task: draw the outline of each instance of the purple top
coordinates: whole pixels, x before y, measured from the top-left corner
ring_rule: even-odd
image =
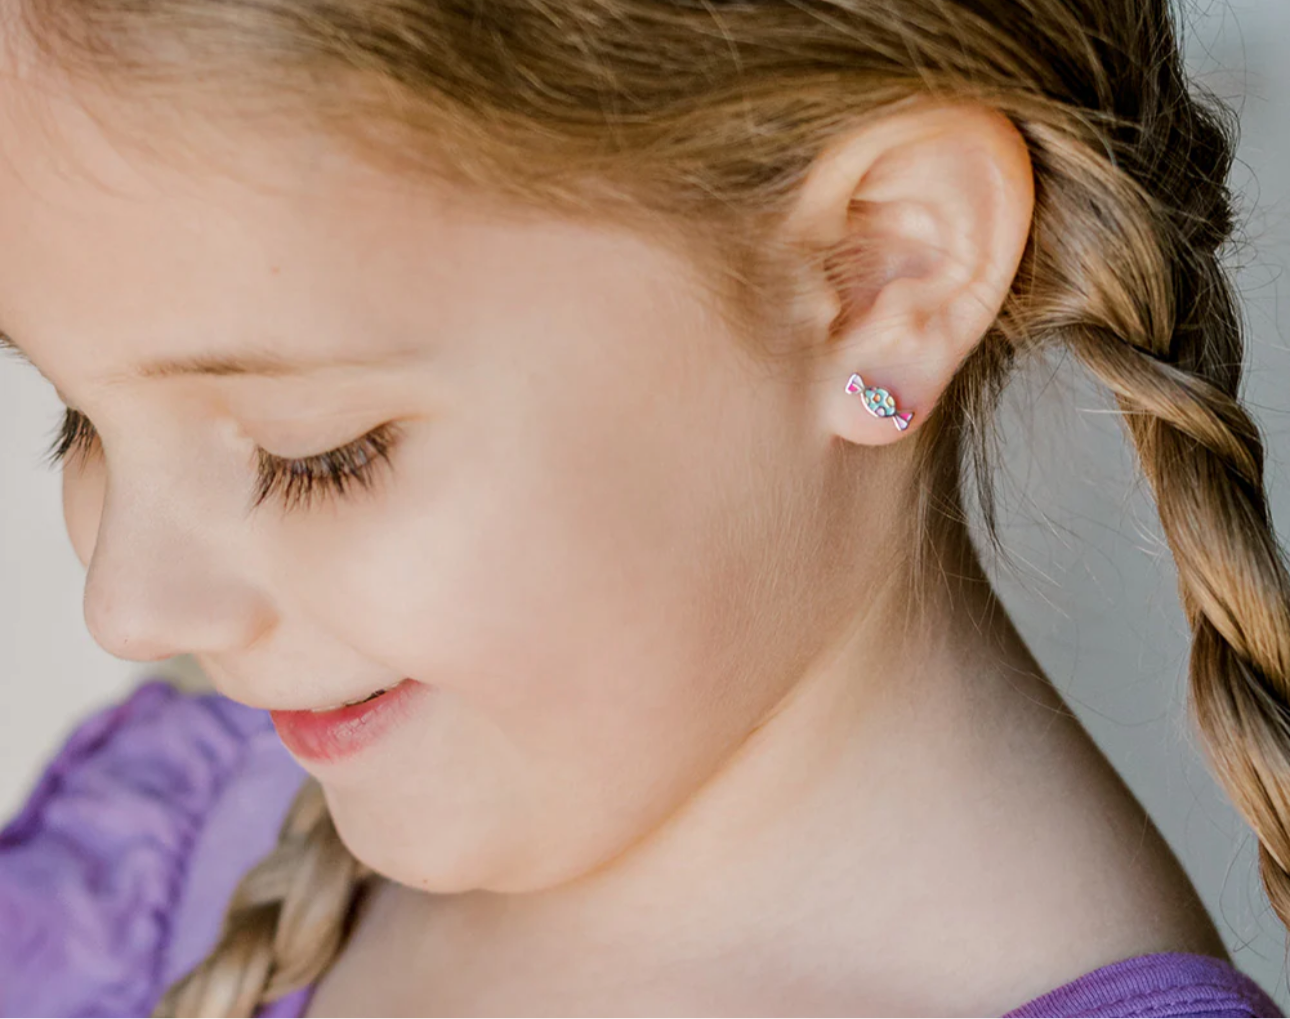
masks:
[[[225,904],[240,876],[275,844],[278,826],[305,774],[280,744],[267,714],[213,694],[183,694],[160,680],[143,683],[127,699],[82,721],[47,767],[18,815],[0,833],[0,1016],[136,1016],[149,1014],[165,988],[204,956],[218,934]],[[1186,953],[1155,953],[1125,959],[1092,971],[1006,1013],[1007,1017],[1078,1016],[1281,1016],[1275,1004],[1255,982],[1223,959]],[[301,1016],[311,992],[308,988],[284,997],[259,1014],[267,1016]]]

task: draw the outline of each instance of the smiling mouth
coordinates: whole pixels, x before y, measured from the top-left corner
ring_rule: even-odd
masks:
[[[336,708],[289,710],[269,710],[274,726],[287,749],[300,758],[322,763],[336,763],[379,741],[385,734],[416,714],[422,701],[431,695],[431,687],[408,678]]]

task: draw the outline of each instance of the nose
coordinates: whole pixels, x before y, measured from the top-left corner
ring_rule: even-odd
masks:
[[[222,529],[203,515],[203,508],[164,492],[140,488],[129,492],[109,483],[105,489],[96,538],[87,568],[83,605],[85,623],[96,642],[114,657],[136,661],[156,661],[183,653],[215,653],[241,649],[255,643],[273,623],[269,598],[242,566],[227,524]]]

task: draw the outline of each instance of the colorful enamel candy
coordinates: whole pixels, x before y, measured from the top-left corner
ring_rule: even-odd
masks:
[[[857,374],[852,374],[846,386],[846,392],[855,394],[863,391],[862,401],[866,409],[875,416],[881,418],[892,418],[897,429],[904,430],[908,427],[908,423],[913,416],[913,412],[902,412],[897,410],[895,400],[886,389],[879,387],[866,387],[861,377]]]

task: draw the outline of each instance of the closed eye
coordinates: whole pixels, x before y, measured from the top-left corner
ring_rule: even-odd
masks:
[[[372,488],[381,465],[391,466],[390,453],[401,436],[401,428],[393,422],[379,426],[353,442],[321,454],[297,459],[279,457],[257,448],[257,473],[254,508],[275,496],[285,509],[306,508],[329,496],[345,497],[355,485],[364,490]],[[98,436],[88,417],[67,407],[58,431],[43,458],[52,469],[73,457],[89,457],[97,450]]]

